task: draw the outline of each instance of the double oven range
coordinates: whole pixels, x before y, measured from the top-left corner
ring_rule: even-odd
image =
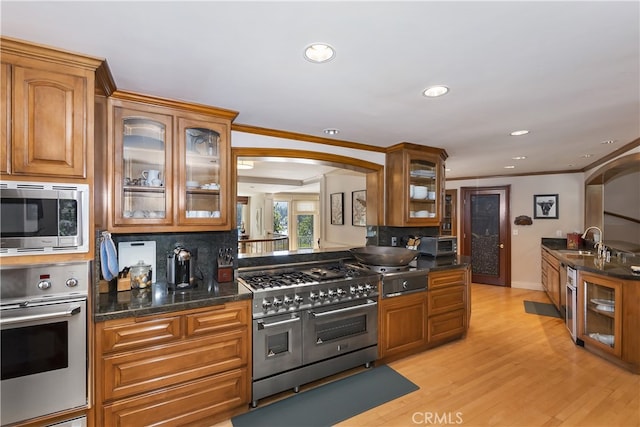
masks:
[[[290,389],[298,392],[300,385],[361,365],[368,367],[377,357],[378,292],[381,276],[377,273],[360,266],[338,260],[282,265],[273,268],[257,267],[239,269],[238,279],[253,291],[252,323],[253,327],[253,351],[252,406],[256,407],[259,399]]]
[[[66,263],[8,267],[0,267],[0,323],[1,341],[0,424],[4,425],[72,409],[86,407],[88,398],[87,383],[87,300],[90,278],[90,262],[72,262]],[[86,426],[86,419],[82,417],[60,424],[67,426]]]

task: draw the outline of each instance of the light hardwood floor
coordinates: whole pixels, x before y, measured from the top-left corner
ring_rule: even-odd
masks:
[[[418,385],[419,390],[340,423],[339,427],[412,426],[457,425],[466,426],[536,426],[625,427],[640,426],[640,377],[609,363],[573,344],[562,319],[524,313],[523,300],[549,302],[544,292],[474,284],[472,288],[472,313],[469,331],[465,338],[388,364],[393,368]],[[229,421],[220,425],[232,426]]]

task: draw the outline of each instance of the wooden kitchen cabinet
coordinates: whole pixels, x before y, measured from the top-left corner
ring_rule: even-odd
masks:
[[[386,157],[386,181],[387,211],[387,226],[435,226],[439,227],[443,216],[443,206],[445,194],[444,185],[445,174],[444,165],[447,155],[445,151],[438,148],[426,147],[408,143],[401,143],[389,148]]]
[[[428,271],[428,290],[390,298],[381,298],[379,304],[379,335],[378,346],[379,358],[386,362],[440,345],[448,341],[462,337],[467,331],[470,319],[470,268],[462,266],[451,270]]]
[[[578,295],[577,308],[578,337],[582,340],[586,349],[615,364],[636,374],[640,374],[640,336],[638,332],[640,328],[640,281],[623,279],[582,270],[578,270],[577,291]]]
[[[379,337],[378,346],[379,358],[388,358],[392,356],[400,355],[424,347],[427,341],[426,325],[427,311],[427,291],[397,297],[381,299],[379,309]]]
[[[96,324],[95,425],[145,425],[205,423],[214,424],[228,417],[234,412],[248,404],[250,397],[251,366],[250,357],[251,339],[250,335],[251,301],[245,300],[202,308],[142,317],[109,320]]]
[[[230,126],[237,113],[212,107],[181,103],[163,99],[116,91],[109,99],[107,119],[107,140],[111,142],[107,151],[105,183],[98,188],[113,198],[107,217],[108,229],[113,232],[169,232],[231,230],[234,195],[232,189],[232,168],[230,162]]]
[[[429,272],[428,281],[428,304],[427,339],[430,346],[463,336],[467,332],[470,310],[469,285],[470,273],[469,268],[460,268],[458,269]]]
[[[560,282],[560,261],[547,250],[543,247],[541,254],[541,283],[551,302],[555,305],[558,310],[561,310],[561,291],[563,290],[562,285]]]
[[[92,179],[93,161],[93,127],[95,74],[97,69],[103,65],[103,60],[53,49],[13,39],[3,37],[0,46],[2,57],[2,133],[2,165],[0,172],[17,179],[32,178],[78,179],[86,181]]]

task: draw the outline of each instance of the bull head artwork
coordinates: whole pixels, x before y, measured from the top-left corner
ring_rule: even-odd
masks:
[[[550,219],[558,219],[558,195],[535,195],[534,198],[535,218]]]
[[[544,216],[548,216],[550,211],[553,206],[555,202],[552,200],[548,200],[550,201],[541,201],[537,202],[538,206],[540,206],[542,213]]]

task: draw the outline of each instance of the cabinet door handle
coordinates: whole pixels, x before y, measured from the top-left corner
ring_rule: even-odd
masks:
[[[502,243],[498,246],[502,249],[504,248],[504,244]]]

